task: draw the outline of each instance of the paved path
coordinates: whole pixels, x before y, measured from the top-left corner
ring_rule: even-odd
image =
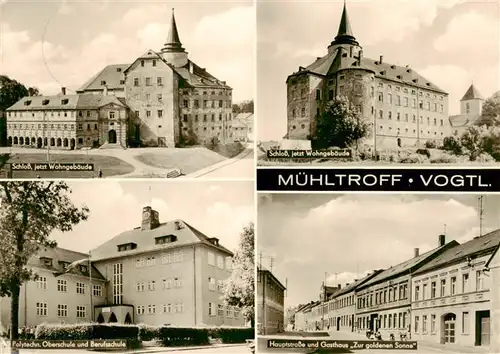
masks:
[[[184,177],[191,178],[199,178],[222,179],[254,179],[255,174],[254,151],[252,147],[247,147],[245,150],[235,157],[226,160],[190,174]]]

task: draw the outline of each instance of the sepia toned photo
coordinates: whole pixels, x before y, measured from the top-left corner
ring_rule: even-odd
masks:
[[[258,123],[258,166],[315,164],[322,166],[345,164],[481,164],[496,165],[500,158],[496,151],[500,138],[498,127],[500,94],[499,87],[499,49],[500,37],[499,6],[497,1],[412,1],[386,0],[382,1],[351,1],[303,2],[257,1]]]
[[[175,352],[182,350],[187,353],[250,353],[247,341],[254,339],[254,199],[253,184],[249,182],[147,182],[96,181],[71,182],[0,182],[0,245],[0,352],[12,353],[45,353],[88,352],[112,343],[119,352]],[[16,340],[24,341],[27,347],[15,347]],[[78,342],[83,348],[69,346]]]
[[[3,178],[65,178],[144,177],[174,178],[178,176],[250,179],[253,175],[253,118],[255,10],[252,1],[224,2],[202,1],[193,7],[191,2],[172,2],[72,1],[32,2],[5,0],[0,3],[1,24],[0,131],[0,147]]]
[[[396,352],[447,353],[497,353],[500,349],[498,332],[500,328],[499,306],[500,292],[500,216],[498,195],[382,194],[260,194],[258,202],[258,235],[257,254],[259,271],[257,285],[257,344],[259,352],[274,353],[352,353],[360,349],[364,352]],[[299,349],[299,343],[319,343],[320,347]],[[376,351],[356,345],[367,341]]]

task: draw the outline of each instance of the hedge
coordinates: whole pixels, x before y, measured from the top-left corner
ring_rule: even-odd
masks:
[[[196,345],[209,345],[209,340],[208,329],[200,328],[190,328],[168,327],[160,327],[159,330],[159,338],[158,338],[163,346],[173,346]]]
[[[223,327],[219,328],[215,328],[209,329],[209,336],[212,338],[216,338],[220,339],[224,343],[245,343],[247,339],[254,339],[255,335],[254,336],[255,332],[253,328],[226,328]]]
[[[35,339],[46,340],[84,340],[97,339],[108,340],[121,339],[127,341],[127,348],[138,348],[139,327],[132,325],[122,325],[106,324],[108,325],[85,323],[79,324],[42,324],[36,327]]]

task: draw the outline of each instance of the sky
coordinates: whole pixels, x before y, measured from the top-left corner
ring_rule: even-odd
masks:
[[[191,181],[183,182],[127,181],[123,182],[104,180],[97,181],[75,181],[67,182],[72,190],[71,199],[74,204],[79,207],[86,205],[90,210],[88,220],[76,225],[72,231],[63,233],[56,231],[50,237],[58,242],[58,246],[76,251],[86,253],[121,233],[141,225],[143,207],[149,205],[159,212],[160,223],[179,219],[183,220],[209,237],[219,238],[221,244],[232,251],[237,250],[240,234],[244,227],[254,220],[254,194],[252,182],[229,182]]]
[[[170,26],[171,9],[175,7],[175,15],[180,39],[191,60],[219,79],[227,82],[233,89],[233,102],[254,99],[254,78],[255,10],[251,1],[185,1],[181,2],[100,0],[94,1],[62,0],[50,1],[0,0],[0,72],[28,86],[37,86],[44,95],[58,94],[62,85],[74,91],[109,64],[128,64],[150,49],[158,51],[164,46]]]
[[[272,271],[281,282],[289,285],[284,303],[287,307],[319,300],[321,286],[326,277],[326,285],[333,285],[350,283],[377,269],[387,269],[414,257],[414,248],[419,248],[421,254],[438,247],[438,235],[446,234],[446,242],[453,240],[463,243],[479,235],[479,208],[478,195],[376,194],[262,194],[258,196],[257,251],[264,267],[270,268],[272,259]],[[500,228],[500,195],[489,195],[483,197],[483,233]]]
[[[347,0],[347,9],[352,29],[367,58],[378,59],[382,54],[385,61],[398,65],[408,65],[442,89],[449,93],[449,115],[459,114],[459,102],[472,82],[486,99],[499,90],[500,36],[499,18],[500,6],[497,0],[420,0],[416,1],[394,0]],[[343,1],[261,1],[257,4],[257,127],[259,140],[281,140],[286,133],[286,78],[301,66],[306,67],[320,57],[327,54],[327,47],[336,35],[342,11]]]

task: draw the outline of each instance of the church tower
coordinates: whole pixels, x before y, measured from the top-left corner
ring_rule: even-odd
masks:
[[[337,34],[335,38],[328,47],[328,53],[330,54],[336,52],[341,46],[344,50],[342,51],[350,57],[357,57],[362,49],[353,34],[348,15],[347,12],[346,3],[344,0],[344,5],[342,15]]]
[[[182,46],[178,32],[174,14],[174,9],[172,9],[171,24],[170,30],[165,44],[161,51],[161,55],[167,62],[175,67],[182,67],[188,64],[188,54]]]
[[[482,114],[482,106],[484,100],[479,92],[473,84],[471,85],[463,97],[460,102],[461,108],[461,115],[472,116],[478,116]]]

